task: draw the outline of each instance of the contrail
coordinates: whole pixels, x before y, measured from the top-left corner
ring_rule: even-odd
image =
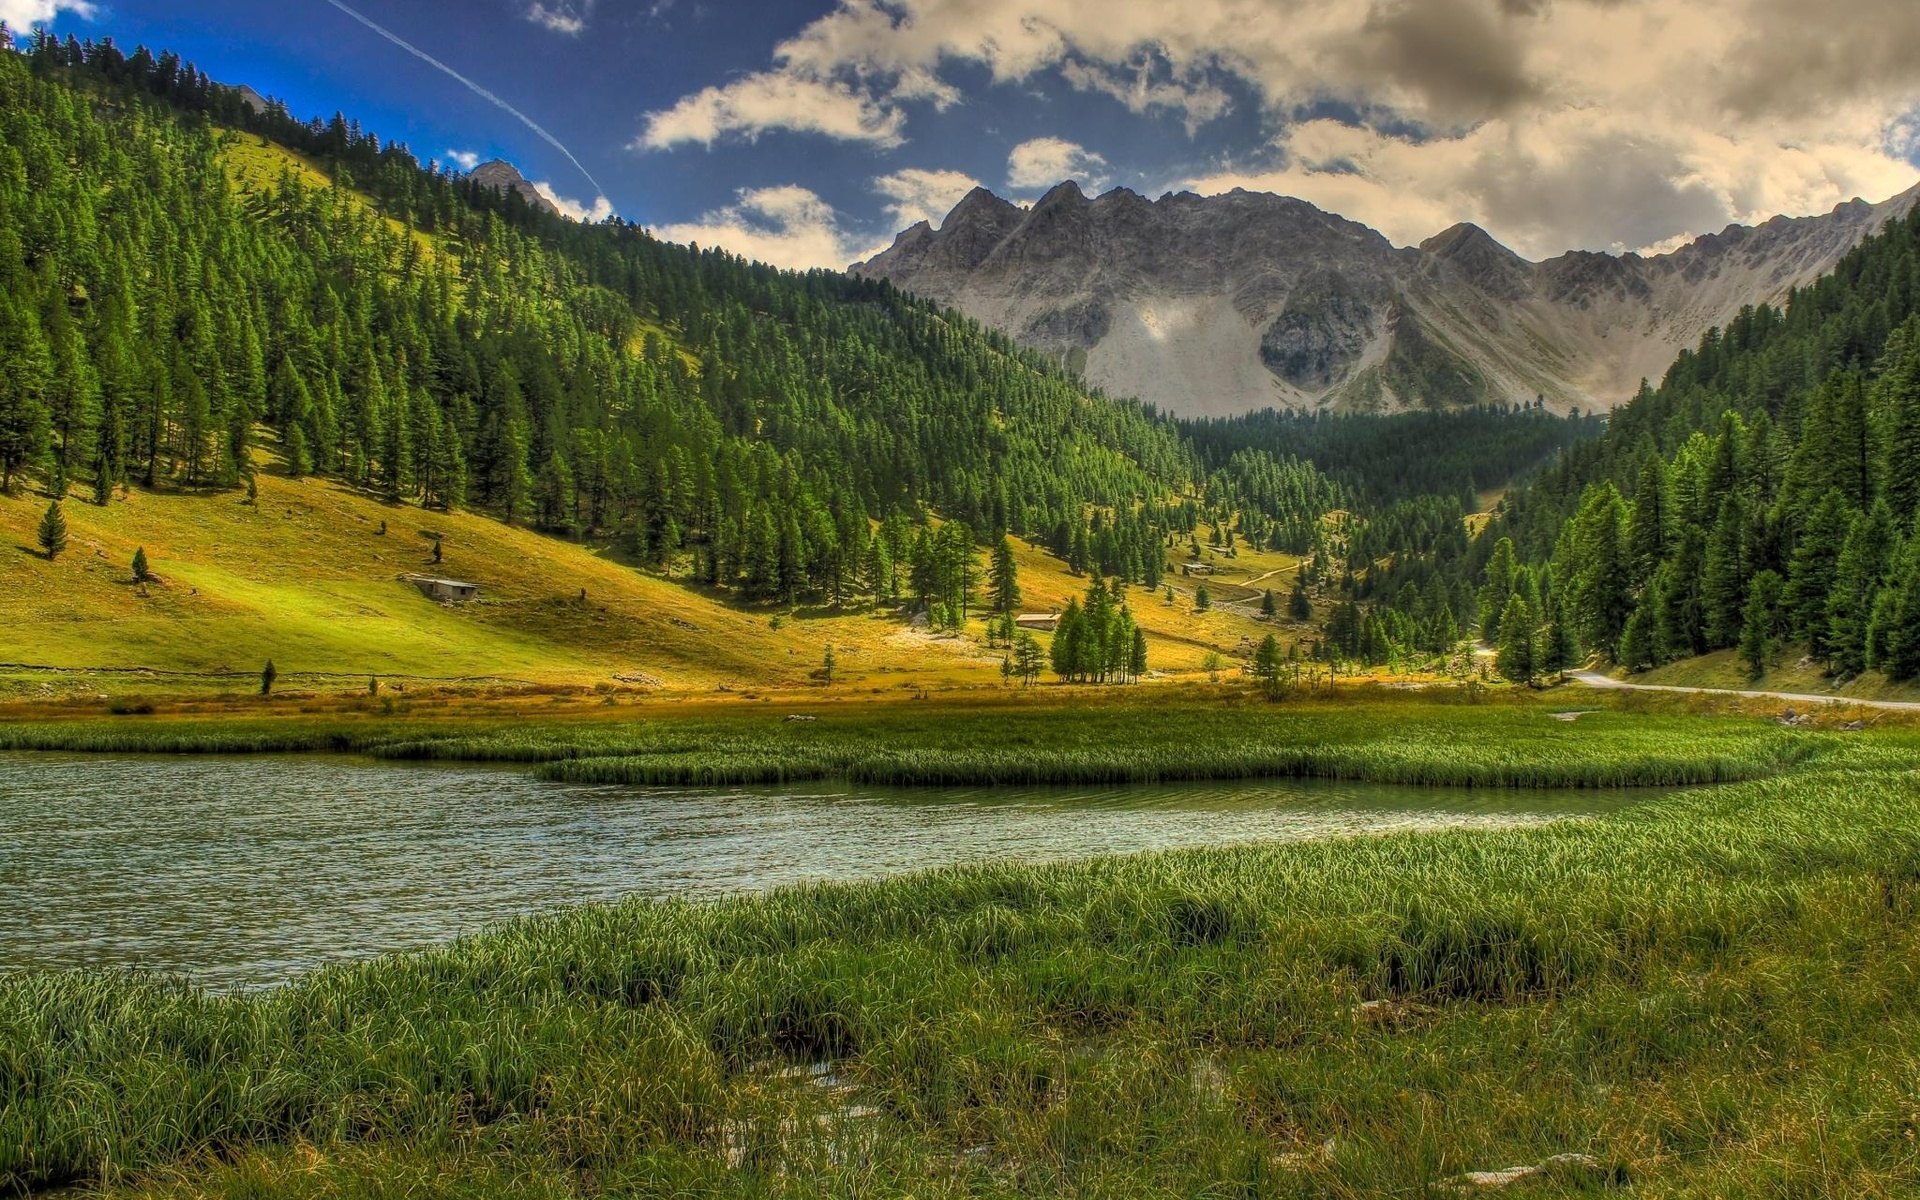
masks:
[[[489,90],[360,13],[339,0],[326,0],[330,4],[390,42],[456,80],[474,93],[517,119],[567,158],[592,185],[597,196],[605,196],[605,191],[567,147],[533,120]]]

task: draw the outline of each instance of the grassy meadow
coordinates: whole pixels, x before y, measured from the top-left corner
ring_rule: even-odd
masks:
[[[1518,831],[1404,835],[1019,867],[984,866],[701,904],[635,902],[523,920],[433,951],[326,969],[269,993],[226,997],[135,975],[0,975],[0,1189],[74,1183],[120,1196],[1443,1196],[1474,1189],[1468,1173],[1541,1166],[1503,1195],[1897,1196],[1920,1189],[1919,993],[1920,733],[1891,719],[1863,732],[1811,731],[1627,699],[1566,722],[1540,699],[1473,704],[1381,695],[1343,704],[1154,706],[1082,712],[1036,704],[819,709],[810,723],[739,711],[465,730],[370,713],[323,722],[155,719],[9,725],[9,743],[116,749],[107,732],[145,729],[154,749],[294,749],[296,729],[361,752],[521,759],[571,769],[706,752],[717,762],[813,757],[854,775],[888,744],[977,779],[999,736],[1103,769],[1198,739],[1217,764],[1244,746],[1309,746],[1364,777],[1570,784],[1685,778],[1742,780],[1641,805],[1618,816]]]
[[[766,687],[814,688],[827,645],[835,647],[835,689],[887,694],[1000,686],[1001,651],[989,647],[979,615],[961,636],[918,629],[893,609],[788,609],[740,605],[717,593],[631,567],[616,548],[573,543],[506,526],[486,516],[390,504],[334,480],[288,479],[268,469],[259,473],[256,503],[239,493],[194,494],[133,489],[102,508],[75,496],[63,506],[71,532],[70,549],[51,562],[38,552],[33,535],[48,498],[25,490],[0,503],[0,700],[47,702],[102,696],[203,696],[254,691],[262,664],[274,660],[283,693],[337,694],[364,689],[370,674],[410,688],[596,687],[683,695]],[[1127,599],[1149,639],[1153,682],[1203,679],[1208,654],[1231,658],[1274,628],[1246,610],[1195,611],[1192,591],[1177,591],[1173,602],[1135,589]],[[1046,612],[1087,588],[1052,555],[1016,542],[1025,609]],[[400,577],[410,573],[445,575],[481,585],[480,601],[455,607],[433,603]],[[1290,580],[1297,561],[1284,554],[1243,555],[1239,569]],[[129,563],[142,547],[158,580],[136,585]],[[1311,631],[1282,624],[1282,637],[1304,640]],[[443,562],[432,563],[433,534],[442,540]]]
[[[1879,672],[1867,672],[1839,687],[1822,665],[1809,658],[1803,645],[1786,647],[1763,674],[1756,679],[1737,651],[1727,650],[1679,661],[1635,674],[1615,671],[1616,676],[1637,684],[1705,688],[1736,691],[1755,690],[1867,700],[1908,702],[1920,700],[1920,683],[1894,684]]]

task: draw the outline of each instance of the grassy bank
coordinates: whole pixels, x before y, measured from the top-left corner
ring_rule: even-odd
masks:
[[[1517,832],[1409,836],[1166,855],[1040,868],[980,868],[702,905],[635,903],[528,920],[434,952],[327,970],[267,996],[229,999],[133,977],[29,976],[0,980],[0,1179],[19,1187],[89,1179],[149,1195],[1037,1195],[1116,1196],[1434,1194],[1461,1173],[1555,1160],[1530,1195],[1631,1185],[1634,1195],[1897,1195],[1920,1185],[1915,1145],[1920,1034],[1920,784],[1912,773],[1920,737],[1895,730],[1852,736],[1781,777],[1686,795],[1610,819]]]
[[[1160,696],[1107,698],[1097,707],[1050,702],[817,705],[801,709],[748,705],[647,709],[644,716],[586,708],[564,720],[534,715],[453,720],[371,712],[359,716],[191,719],[113,718],[0,725],[0,749],[178,753],[351,752],[392,759],[525,762],[553,779],[600,783],[729,785],[827,778],[901,786],[1086,785],[1291,777],[1316,777],[1426,785],[1534,787],[1670,786],[1757,779],[1822,752],[1830,737],[1733,716],[1706,717],[1620,697],[1572,722],[1557,718],[1565,703],[1523,695],[1480,701],[1457,691],[1428,696],[1357,692],[1281,705]]]

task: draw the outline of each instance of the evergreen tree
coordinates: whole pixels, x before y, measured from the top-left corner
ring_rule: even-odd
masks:
[[[1270,589],[1266,589],[1263,594],[1261,610],[1261,614],[1264,619],[1272,620],[1277,616],[1278,608],[1275,593]]]
[[[1614,656],[1615,662],[1633,672],[1645,671],[1658,664],[1659,660],[1655,647],[1658,604],[1658,589],[1650,580],[1623,632],[1620,645]]]
[[[1038,677],[1046,661],[1038,642],[1029,632],[1022,631],[1016,637],[1013,648],[1013,659],[1016,673],[1021,677],[1024,686],[1031,686]]]
[[[1270,700],[1279,698],[1282,683],[1283,661],[1277,638],[1269,632],[1256,649],[1252,662],[1252,674]]]
[[[1744,607],[1742,633],[1739,647],[1742,660],[1748,667],[1750,676],[1756,680],[1765,674],[1767,667],[1777,652],[1785,585],[1780,576],[1771,570],[1762,570],[1753,577],[1747,602]]]
[[[1744,609],[1749,586],[1747,547],[1747,512],[1738,495],[1729,493],[1722,503],[1708,543],[1701,587],[1706,642],[1711,649],[1731,647],[1738,642],[1744,622]]]
[[[1497,543],[1485,569],[1485,582],[1478,595],[1480,612],[1485,615],[1482,633],[1483,640],[1490,645],[1499,645],[1500,624],[1513,591],[1516,562],[1515,547],[1511,539],[1503,537]]]
[[[277,670],[272,660],[268,658],[261,672],[260,692],[261,696],[270,696],[277,676]]]
[[[1669,553],[1674,516],[1671,478],[1666,464],[1649,440],[1645,448],[1636,488],[1628,537],[1628,555],[1636,587],[1644,587]]]
[[[1884,412],[1881,456],[1885,481],[1884,495],[1894,510],[1910,523],[1920,511],[1920,345],[1913,340],[1920,337],[1920,322],[1910,317],[1906,328],[1909,336],[1907,350],[1899,366],[1885,381]]]
[[[1195,605],[1196,611],[1203,612],[1209,611],[1211,607],[1211,596],[1209,588],[1205,582],[1201,582],[1196,588]]]
[[[1828,640],[1835,674],[1851,679],[1867,669],[1869,637],[1875,606],[1890,567],[1897,536],[1894,518],[1884,499],[1870,513],[1855,514],[1835,567],[1835,580],[1827,605]]]
[[[1878,643],[1875,664],[1897,683],[1920,677],[1920,535],[1908,541],[1891,580],[1876,603],[1875,629],[1871,638]]]
[[[1829,602],[1836,583],[1839,561],[1854,515],[1839,489],[1829,490],[1809,517],[1791,559],[1782,602],[1791,633],[1806,640],[1814,657],[1829,662],[1833,655],[1828,614]]]
[[[1294,621],[1303,623],[1311,621],[1313,613],[1311,601],[1303,583],[1296,581],[1289,602],[1289,613]]]
[[[987,596],[991,611],[1003,615],[1015,613],[1021,599],[1016,561],[1010,539],[1003,534],[997,541],[991,560]]]
[[[1133,629],[1129,656],[1128,669],[1131,678],[1137,681],[1146,675],[1148,668],[1148,646],[1144,631],[1136,625]]]
[[[152,578],[148,561],[144,548],[140,547],[136,549],[131,565],[134,582],[143,584]]]
[[[68,529],[59,499],[54,499],[46,510],[37,527],[37,540],[50,562],[55,559],[68,545]]]
[[[1495,665],[1500,674],[1511,682],[1522,684],[1532,682],[1535,675],[1535,630],[1533,613],[1524,597],[1517,593],[1509,597],[1498,623],[1500,639]]]

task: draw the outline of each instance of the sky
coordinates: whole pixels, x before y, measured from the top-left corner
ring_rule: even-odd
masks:
[[[423,157],[455,165],[506,157],[574,216],[619,215],[671,239],[721,246],[786,267],[842,266],[875,253],[911,222],[939,219],[974,185],[1026,203],[1068,177],[1091,193],[1122,185],[1138,192],[1264,190],[1298,196],[1410,245],[1469,220],[1533,260],[1575,249],[1658,252],[1730,224],[1822,212],[1856,197],[1879,202],[1920,182],[1920,2],[1908,0],[796,0],[0,0],[0,22],[177,51],[217,78],[285,100],[296,116],[344,114]]]

